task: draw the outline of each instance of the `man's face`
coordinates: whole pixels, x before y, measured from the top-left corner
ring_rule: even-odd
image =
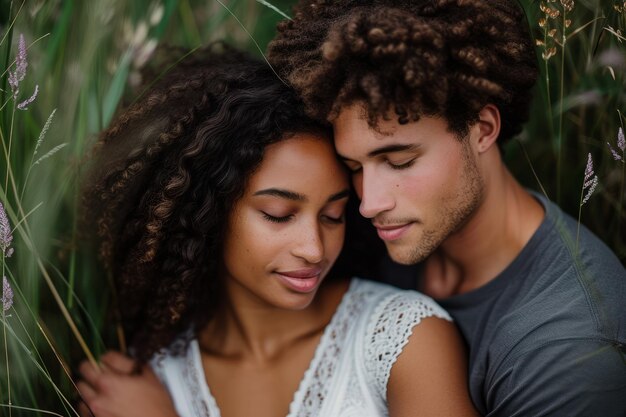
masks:
[[[392,258],[397,262],[404,264],[416,263],[427,257],[449,237],[465,225],[482,201],[484,186],[468,136],[462,140],[447,130],[447,123],[441,118],[423,117],[417,122],[400,125],[394,117],[387,121],[381,120],[377,130],[372,129],[368,124],[359,105],[353,105],[342,110],[338,118],[333,122],[336,149],[353,174],[354,185],[361,200],[360,211],[363,216],[371,219]]]

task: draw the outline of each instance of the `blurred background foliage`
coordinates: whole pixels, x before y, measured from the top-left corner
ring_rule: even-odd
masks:
[[[564,0],[526,1],[522,0],[537,47],[537,57],[541,74],[535,93],[535,100],[531,109],[530,120],[521,136],[507,145],[505,156],[508,165],[523,184],[546,194],[574,217],[578,218],[612,248],[624,264],[626,260],[626,213],[624,204],[625,178],[624,144],[618,145],[619,128],[625,128],[626,96],[625,72],[626,66],[626,2],[611,0]],[[581,191],[588,154],[592,154],[594,171],[598,178],[598,185],[593,196],[582,208],[581,202],[588,190]],[[611,146],[616,151],[619,161],[611,152]]]
[[[121,103],[136,97],[142,69],[159,43],[194,48],[222,38],[259,56],[273,36],[277,22],[283,18],[276,9],[289,14],[293,0],[272,0],[271,5],[251,0],[45,0],[0,0],[0,130],[3,147],[0,153],[0,200],[7,212],[13,235],[13,257],[2,256],[2,270],[14,292],[13,305],[3,310],[0,341],[0,415],[76,415],[72,407],[76,399],[71,377],[73,367],[89,352],[95,356],[107,348],[118,348],[113,316],[108,311],[111,291],[92,250],[84,244],[77,222],[78,190],[83,157],[100,130],[107,126]],[[509,167],[525,186],[543,192],[596,233],[626,264],[626,211],[624,207],[625,175],[624,150],[618,139],[618,129],[625,126],[626,2],[611,0],[521,0],[537,45],[537,58],[542,72],[531,111],[531,121],[521,136],[504,147],[504,154]],[[28,67],[16,98],[8,79],[15,70],[21,33],[26,47]],[[586,204],[582,205],[584,172],[590,153],[599,186]],[[16,106],[28,99],[37,88],[38,95],[23,111]]]

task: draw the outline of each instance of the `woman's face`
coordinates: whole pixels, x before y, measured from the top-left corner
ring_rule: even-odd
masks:
[[[235,204],[229,223],[224,244],[224,259],[226,287],[233,303],[243,302],[294,310],[303,309],[311,303],[323,279],[338,256],[343,244],[345,227],[344,212],[348,197],[349,184],[346,171],[337,159],[332,145],[328,140],[309,134],[298,134],[291,138],[268,146],[261,165],[250,178],[243,197]]]

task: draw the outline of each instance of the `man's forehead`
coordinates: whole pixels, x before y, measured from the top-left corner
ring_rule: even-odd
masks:
[[[375,124],[369,123],[369,116],[367,107],[361,103],[354,103],[348,106],[344,106],[338,113],[338,117],[331,122],[335,128],[340,124],[350,126],[358,126],[362,128],[366,128],[372,135],[378,139],[383,139],[392,135],[397,132],[399,126],[398,117],[395,113],[390,111],[386,114],[379,115],[376,119]]]

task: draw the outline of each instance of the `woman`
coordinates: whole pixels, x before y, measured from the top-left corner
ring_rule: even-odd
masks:
[[[122,317],[128,333],[134,360],[113,352],[103,356],[101,371],[85,363],[81,364],[80,394],[95,416],[327,416],[389,416],[475,415],[466,390],[464,354],[461,342],[446,312],[424,295],[337,274],[328,275],[343,246],[349,185],[348,175],[336,157],[328,129],[306,117],[298,100],[267,66],[240,53],[228,49],[220,54],[211,50],[183,62],[105,132],[95,151],[99,158],[87,194],[89,212],[96,215],[103,259],[117,280]],[[92,415],[83,404],[82,416]],[[131,373],[138,366],[144,366],[140,374]]]

